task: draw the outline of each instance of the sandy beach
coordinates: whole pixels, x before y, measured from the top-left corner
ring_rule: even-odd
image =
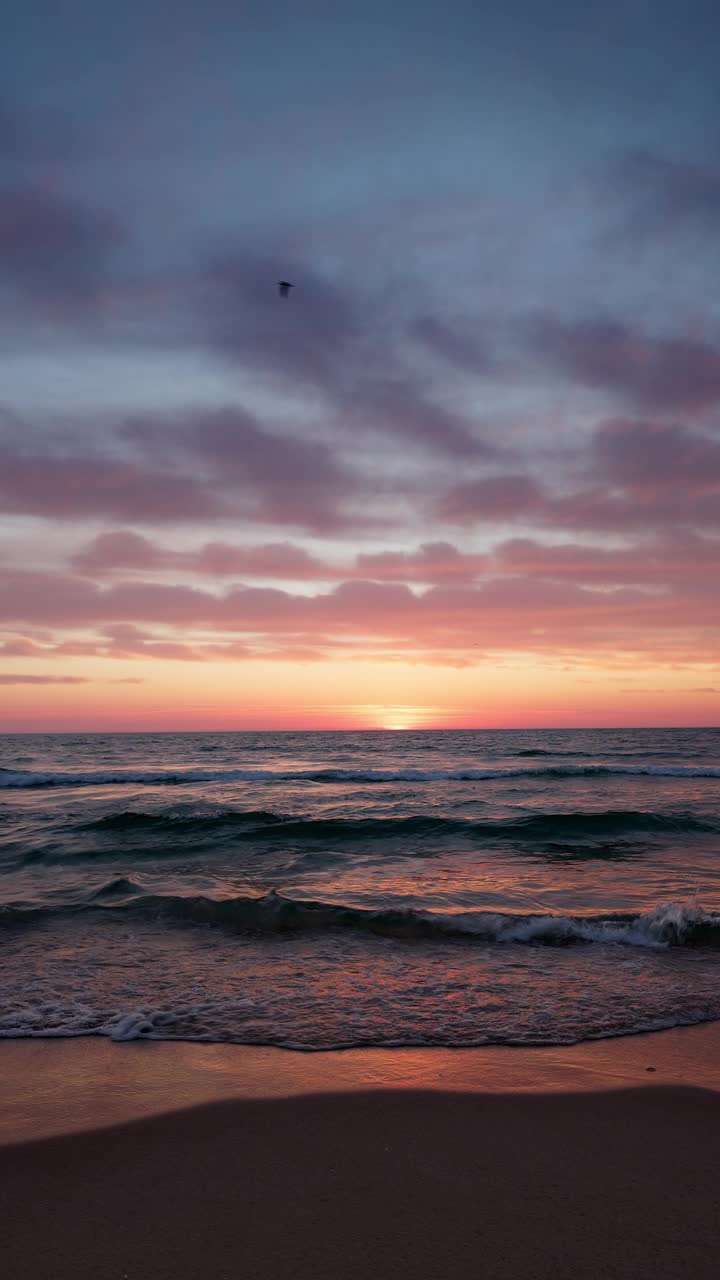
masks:
[[[720,1026],[712,1025],[560,1049],[412,1050],[300,1055],[274,1050],[183,1044],[113,1046],[106,1041],[8,1042],[0,1048],[5,1084],[1,1120],[0,1196],[5,1274],[16,1280],[147,1280],[251,1277],[490,1277],[535,1280],[552,1277],[715,1278],[720,1214]]]

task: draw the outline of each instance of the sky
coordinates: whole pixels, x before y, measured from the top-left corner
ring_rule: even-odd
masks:
[[[716,0],[607,0],[602,6],[543,0],[124,0],[124,4],[9,0],[0,50],[0,728],[10,731],[718,725],[720,709],[720,14]],[[278,296],[278,279],[294,283],[288,299]]]

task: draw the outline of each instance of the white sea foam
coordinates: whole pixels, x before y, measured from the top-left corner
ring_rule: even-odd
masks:
[[[606,918],[602,919],[548,915],[521,917],[506,914],[472,913],[455,914],[435,918],[445,922],[448,930],[459,930],[501,943],[566,942],[581,942],[656,948],[681,945],[691,939],[698,929],[720,930],[720,915],[706,912],[697,905],[670,903],[660,905],[629,920]]]
[[[3,941],[3,998],[0,1010],[0,1039],[99,1035],[115,1042],[177,1040],[270,1044],[309,1049],[391,1044],[556,1044],[720,1017],[717,951],[702,949],[677,965],[669,947],[673,929],[681,933],[720,919],[680,903],[625,919],[489,916],[471,921],[487,932],[474,945],[433,945],[370,946],[358,932],[302,933],[268,949],[268,937],[255,931],[241,939],[228,932],[166,931],[154,915],[133,920],[131,928],[107,927],[105,914],[60,919],[53,946],[46,932],[25,931]],[[493,945],[525,940],[525,947]]]
[[[109,1037],[115,1041],[128,1041],[151,1036],[161,1027],[167,1027],[175,1021],[174,1014],[161,1010],[142,1010],[124,1014],[117,1017],[109,1023]]]
[[[214,894],[146,894],[133,882],[115,881],[95,892],[89,900],[35,908],[30,913],[17,909],[8,924],[26,928],[32,919],[63,919],[95,909],[106,915],[153,921],[155,928],[174,921],[216,927],[232,934],[249,936],[350,931],[401,939],[412,938],[441,941],[463,938],[485,944],[561,945],[592,944],[646,948],[689,947],[718,950],[720,946],[720,914],[707,911],[695,903],[665,903],[637,915],[604,915],[520,914],[486,911],[440,912],[409,908],[361,908],[346,904],[294,898],[272,891],[260,896],[224,896],[220,889]],[[128,886],[118,895],[117,884]]]
[[[173,1039],[173,1026],[183,1019],[200,1015],[210,1006],[196,1005],[173,1010],[161,1009],[142,1009],[118,1015],[99,1029],[99,1034],[108,1035],[113,1041],[120,1042],[151,1038]],[[240,1014],[253,1008],[252,1001],[233,1001],[233,1009]]]

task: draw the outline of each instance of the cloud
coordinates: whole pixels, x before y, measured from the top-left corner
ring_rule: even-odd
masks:
[[[634,207],[632,216],[627,226],[627,234],[636,238],[638,232],[672,233],[684,229],[716,231],[720,223],[720,161],[704,163],[664,155],[646,149],[636,148],[624,154],[613,168],[613,183],[633,199]]]
[[[301,395],[309,393],[320,398],[339,431],[357,430],[359,426],[401,439],[410,440],[434,452],[459,457],[493,456],[496,449],[480,438],[462,414],[439,403],[427,378],[408,354],[414,340],[470,363],[472,342],[448,327],[441,317],[405,315],[384,291],[361,291],[350,276],[338,282],[306,260],[296,261],[288,273],[296,288],[287,300],[279,299],[275,286],[281,254],[262,256],[237,247],[215,258],[197,289],[198,309],[205,322],[209,349],[254,375],[261,375]]]
[[[164,469],[141,460],[126,460],[101,454],[96,446],[88,445],[90,456],[77,444],[58,445],[38,431],[34,438],[0,441],[0,512],[68,519],[96,516],[113,519],[145,520],[160,523],[227,516],[231,510],[227,497],[188,472],[184,475],[171,465]]]
[[[679,530],[668,536],[646,539],[632,546],[608,548],[578,543],[547,544],[530,538],[507,539],[494,549],[495,562],[501,571],[554,579],[568,579],[586,584],[611,585],[627,584],[640,585],[685,585],[705,586],[709,575],[720,563],[720,538],[705,538],[686,530]]]
[[[107,624],[103,626],[99,642],[93,646],[93,653],[97,656],[125,659],[144,658],[154,658],[173,661],[196,661],[207,655],[198,650],[196,646],[179,637],[149,632],[130,622]]]
[[[289,541],[242,546],[219,542],[207,542],[194,551],[176,551],[165,548],[128,529],[100,534],[72,558],[72,566],[80,572],[96,576],[119,570],[163,571],[167,569],[210,576],[224,576],[229,575],[309,580],[336,576],[338,570]]]
[[[582,385],[601,389],[622,397],[628,396],[635,405],[654,411],[687,412],[708,409],[720,402],[720,348],[704,340],[685,337],[651,337],[637,332],[618,320],[586,319],[573,324],[547,317],[535,326],[532,341],[536,351],[556,368]]]
[[[112,256],[123,240],[118,222],[103,212],[39,187],[0,186],[0,278],[21,300],[68,309],[96,300],[100,290],[108,280]]]
[[[97,578],[133,570],[144,573],[170,570],[208,577],[254,577],[307,582],[358,578],[382,581],[433,583],[448,580],[471,580],[489,569],[492,560],[486,555],[466,555],[448,542],[427,543],[412,551],[383,551],[359,554],[349,563],[330,563],[310,554],[302,547],[286,542],[242,546],[218,542],[205,543],[193,551],[177,551],[162,547],[141,535],[128,530],[101,533],[70,559],[71,566],[81,574]]]
[[[85,677],[75,676],[20,674],[0,674],[0,685],[74,685],[90,683],[89,679]]]
[[[424,314],[418,317],[411,326],[412,336],[419,340],[432,354],[439,355],[450,364],[463,371],[475,374],[490,374],[496,370],[496,355],[488,334],[477,321],[469,332],[461,324],[447,321],[443,316]]]
[[[595,433],[592,446],[592,471],[601,478],[632,491],[668,489],[686,496],[720,490],[720,441],[702,433],[674,425],[629,419],[615,419],[602,424]]]
[[[682,525],[698,530],[720,529],[720,444],[708,435],[682,427],[631,419],[614,419],[600,424],[592,435],[582,467],[575,470],[575,488],[566,480],[563,491],[552,492],[532,477],[519,474],[469,480],[451,488],[436,504],[435,515],[461,525],[508,521],[581,531],[661,531],[669,525]],[[577,488],[579,478],[586,483]]]
[[[336,384],[339,370],[363,336],[363,327],[359,310],[348,289],[342,289],[302,264],[295,263],[290,273],[296,291],[286,300],[279,300],[275,284],[278,276],[277,257],[262,257],[237,250],[219,256],[210,264],[202,298],[213,344],[234,361],[253,364],[279,376],[313,388]]]
[[[436,453],[449,455],[454,458],[494,458],[499,450],[477,436],[459,414],[438,405],[423,393],[420,386],[407,373],[394,375],[367,377],[359,383],[347,402],[339,404],[338,408],[350,423],[360,423],[384,434],[413,441]]]
[[[128,529],[99,534],[79,552],[72,557],[72,566],[81,573],[101,575],[116,569],[137,569],[148,570],[167,567],[174,564],[176,553],[165,552],[145,537]]]
[[[194,550],[182,551],[166,548],[130,530],[119,530],[99,534],[71,558],[71,566],[79,573],[93,577],[136,571],[140,573],[172,571],[211,577],[229,576],[301,581],[328,581],[354,578],[429,583],[449,580],[472,580],[488,570],[491,562],[487,555],[465,554],[449,542],[442,541],[425,543],[413,551],[393,550],[359,553],[351,561],[334,563],[315,556],[297,544],[285,542],[240,545],[221,542],[207,542]]]
[[[375,652],[444,655],[449,660],[471,657],[473,649],[556,652],[631,650],[655,653],[659,651],[699,659],[716,650],[717,598],[705,590],[678,583],[672,590],[630,585],[595,588],[577,581],[495,574],[478,583],[460,582],[421,588],[398,582],[351,580],[311,594],[264,586],[234,586],[223,592],[139,581],[101,587],[85,579],[27,572],[0,575],[0,624],[18,629],[59,628],[63,634],[56,643],[43,641],[42,653],[131,657],[144,656],[187,660],[271,657],[287,653],[338,656]],[[93,639],[73,640],[72,630],[100,629]]]
[[[0,438],[0,511],[57,518],[96,516],[114,519],[160,523],[233,518],[326,531],[378,524],[367,509],[369,480],[355,473],[328,445],[287,431],[267,429],[239,408],[164,417],[160,415],[129,421],[111,431],[76,431],[65,434],[30,429],[4,415]]]
[[[35,639],[24,636],[14,636],[0,641],[0,653],[8,656],[33,657],[47,655],[47,644],[40,643]]]
[[[627,695],[646,694],[665,694],[672,691],[662,687],[632,686],[634,687],[623,687],[619,689],[619,693]]]
[[[523,518],[531,518],[546,507],[547,500],[539,484],[531,477],[520,474],[504,474],[467,481],[452,488],[438,504],[437,513],[440,517],[460,523],[473,522],[493,522]]]
[[[441,582],[449,580],[470,581],[489,569],[492,560],[486,555],[465,555],[449,542],[437,541],[422,544],[417,550],[410,552],[388,551],[358,554],[356,561],[357,572],[366,578],[429,583]]]
[[[100,534],[71,558],[72,568],[91,578],[168,571],[218,578],[231,576],[307,583],[360,580],[417,584],[468,583],[490,578],[514,576],[529,580],[570,581],[587,586],[685,586],[710,591],[720,560],[720,538],[704,536],[681,527],[664,534],[641,535],[632,545],[608,547],[580,542],[546,542],[530,537],[505,538],[484,553],[466,552],[446,541],[424,543],[413,550],[388,550],[360,553],[349,561],[331,563],[309,554],[304,548],[291,543],[235,545],[209,542],[194,550],[178,551],[164,548],[129,530]]]
[[[329,445],[288,432],[265,430],[248,414],[238,409],[192,416],[186,423],[174,424],[164,429],[156,426],[156,436],[184,451],[195,465],[200,464],[215,484],[241,497],[242,509],[263,521],[323,530],[341,528],[347,517],[339,506],[352,498],[358,488],[356,479],[348,467],[340,461]]]

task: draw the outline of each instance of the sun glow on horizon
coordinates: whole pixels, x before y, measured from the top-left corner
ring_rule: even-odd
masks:
[[[436,706],[429,707],[412,704],[392,704],[375,706],[366,704],[350,708],[351,712],[356,714],[358,721],[365,721],[368,728],[395,731],[435,728],[447,720],[447,709]]]
[[[632,663],[576,666],[541,660],[489,661],[465,669],[397,662],[382,664],[373,661],[188,663],[159,659],[65,658],[59,680],[50,662],[42,662],[42,671],[29,672],[26,657],[7,659],[0,689],[0,732],[298,731],[385,731],[660,726],[713,726],[720,718],[720,672],[700,664],[673,669],[660,665],[642,668]]]

